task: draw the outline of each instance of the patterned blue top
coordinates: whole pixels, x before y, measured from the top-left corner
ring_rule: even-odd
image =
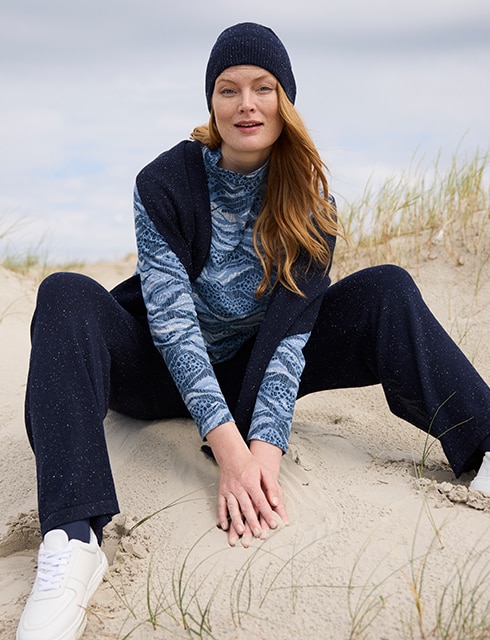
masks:
[[[211,151],[203,145],[203,156],[208,182],[211,208],[212,230],[210,251],[202,271],[192,284],[183,265],[154,226],[141,201],[136,188],[134,196],[136,235],[138,250],[138,268],[152,336],[203,438],[212,429],[233,418],[216,380],[212,365],[230,359],[245,341],[257,333],[267,305],[267,297],[257,298],[254,293],[261,278],[261,266],[253,246],[253,227],[259,212],[267,180],[267,164],[250,174],[241,174],[218,168],[221,150]],[[304,363],[302,350],[310,334],[302,334],[283,339],[270,362],[264,376],[258,393],[248,437],[272,443],[286,451],[296,396]]]

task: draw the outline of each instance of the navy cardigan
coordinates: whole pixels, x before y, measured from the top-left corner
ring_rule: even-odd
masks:
[[[183,141],[160,155],[143,169],[136,178],[136,185],[142,202],[153,223],[182,263],[188,274],[190,281],[194,281],[202,270],[208,254],[211,237],[211,217],[209,193],[200,142]],[[266,312],[258,333],[251,353],[234,417],[241,434],[246,438],[249,429],[257,394],[267,366],[281,340],[285,337],[312,331],[323,296],[330,283],[328,273],[323,266],[309,265],[308,256],[301,254],[294,267],[294,275],[299,288],[304,293],[304,297],[296,294],[279,284],[271,292]],[[135,315],[146,315],[139,278],[137,274],[111,291],[121,305]],[[335,245],[335,236],[327,236],[332,256]]]

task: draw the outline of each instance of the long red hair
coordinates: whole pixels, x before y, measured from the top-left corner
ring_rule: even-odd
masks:
[[[281,283],[289,289],[301,295],[293,274],[293,266],[302,249],[306,251],[311,263],[323,265],[327,269],[332,255],[325,235],[344,236],[333,206],[329,200],[328,182],[326,176],[328,170],[320,155],[297,110],[287,97],[280,83],[277,84],[279,113],[283,121],[283,130],[273,147],[270,159],[267,187],[260,212],[254,228],[254,246],[263,268],[263,276],[256,293],[259,297],[272,288],[274,280]],[[213,149],[219,148],[222,141],[211,109],[209,123],[195,128],[190,137]]]

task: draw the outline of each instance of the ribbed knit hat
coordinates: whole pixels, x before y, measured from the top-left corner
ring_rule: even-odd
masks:
[[[282,86],[290,101],[294,104],[296,93],[296,85],[289,56],[282,42],[270,28],[254,23],[240,23],[228,28],[221,33],[211,51],[206,71],[205,89],[208,108],[211,109],[211,101],[216,79],[228,67],[238,65],[254,65],[265,69],[274,75]]]

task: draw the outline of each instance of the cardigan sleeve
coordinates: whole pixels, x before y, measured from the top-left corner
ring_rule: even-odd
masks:
[[[205,346],[196,313],[188,274],[180,261],[170,248],[149,217],[135,188],[134,199],[135,222],[138,257],[138,271],[150,329],[154,343],[164,359],[172,377],[192,417],[196,423],[203,439],[210,430],[233,419],[219,386]]]

